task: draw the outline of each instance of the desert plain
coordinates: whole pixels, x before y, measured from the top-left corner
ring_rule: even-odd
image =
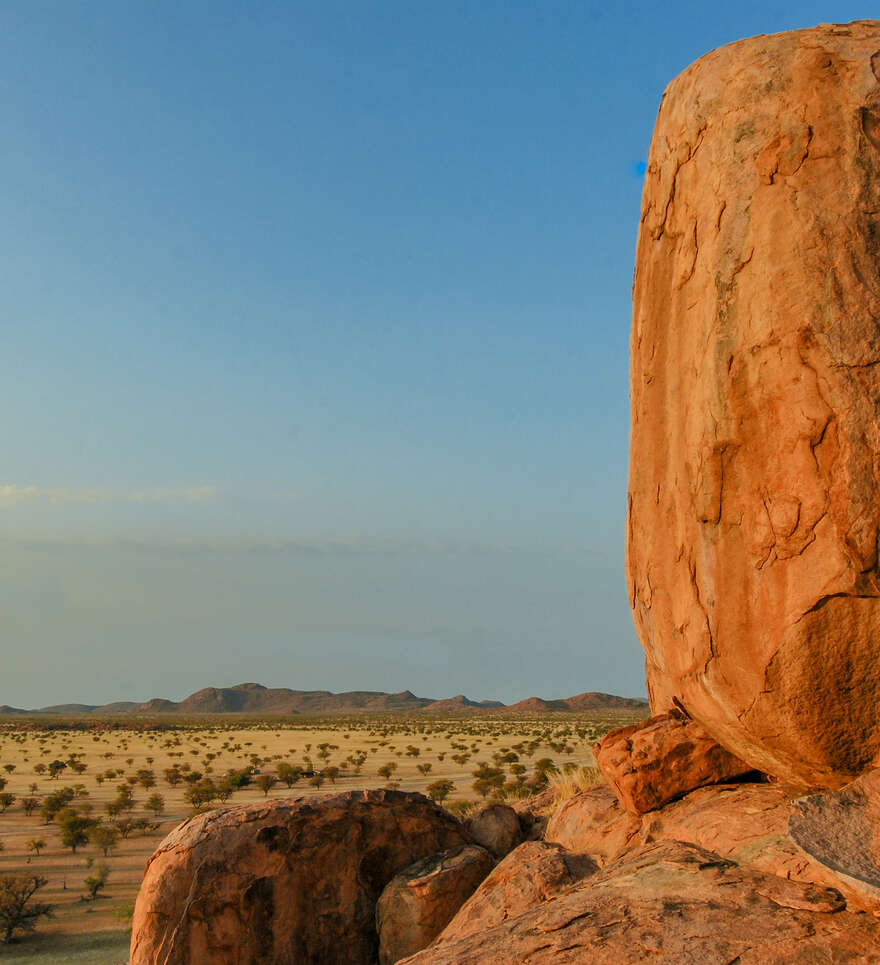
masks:
[[[392,786],[442,797],[444,806],[461,814],[485,797],[522,797],[546,786],[541,772],[561,796],[571,792],[585,768],[593,768],[592,745],[601,735],[640,717],[631,713],[596,715],[558,713],[537,715],[405,716],[392,715],[258,720],[227,717],[160,718],[151,720],[8,718],[0,726],[0,779],[6,782],[0,798],[0,873],[33,873],[48,879],[36,899],[52,905],[52,916],[39,921],[36,932],[2,948],[2,961],[14,965],[63,961],[83,965],[117,965],[127,961],[130,915],[147,860],[170,830],[199,810],[256,802],[268,798],[309,796],[328,792]],[[72,808],[118,833],[107,854],[93,841],[72,848],[63,844],[57,820],[47,819],[42,807],[48,797],[66,786],[73,790]],[[230,773],[248,775],[249,783],[203,802],[193,801],[193,789],[209,781],[219,788]],[[108,870],[105,886],[91,899],[85,881],[103,864]],[[130,788],[131,804],[113,814],[122,788]],[[473,787],[480,764],[488,765],[488,780],[478,790]]]

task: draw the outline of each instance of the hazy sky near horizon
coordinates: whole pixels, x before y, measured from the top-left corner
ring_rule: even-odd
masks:
[[[198,687],[252,681],[297,688],[412,690],[422,695],[514,699],[598,690],[644,695],[643,662],[627,603],[623,571],[627,452],[630,298],[642,168],[664,85],[712,47],[751,35],[870,16],[863,3],[700,3],[481,2],[141,3],[12,1],[0,8],[0,99],[7,132],[0,161],[2,472],[0,476],[0,626],[4,641],[0,705],[184,696]]]

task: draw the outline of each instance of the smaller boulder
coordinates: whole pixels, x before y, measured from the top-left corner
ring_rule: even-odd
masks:
[[[545,833],[545,840],[559,845],[572,852],[587,855],[602,867],[625,851],[633,842],[637,843],[641,822],[640,818],[621,808],[617,795],[608,785],[597,785],[570,798],[559,805],[549,820]]]
[[[390,881],[381,894],[376,909],[376,923],[379,936],[379,965],[389,965],[426,947],[445,927],[490,871],[494,863],[490,854],[480,846],[470,845],[432,855],[408,867]]]
[[[511,852],[522,840],[520,822],[516,812],[512,807],[502,804],[495,804],[484,807],[467,819],[464,823],[465,830],[476,843],[490,852],[499,859]]]
[[[453,941],[476,932],[482,932],[555,896],[577,881],[595,872],[598,866],[587,856],[571,854],[558,845],[539,841],[528,841],[517,847],[499,863],[465,903],[437,939],[437,943]]]
[[[789,834],[800,848],[841,880],[842,888],[855,891],[859,896],[870,901],[875,909],[880,898],[880,769],[870,771],[841,789],[802,797],[793,801],[788,823]]]
[[[657,809],[699,787],[726,782],[751,772],[752,768],[720,745],[697,723],[676,712],[670,712],[609,733],[593,747],[598,768],[614,789],[623,807],[632,814],[641,814]]]

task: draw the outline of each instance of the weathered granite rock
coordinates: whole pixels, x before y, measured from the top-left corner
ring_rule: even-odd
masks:
[[[167,836],[149,861],[133,915],[130,965],[252,965],[262,961],[274,965],[365,965],[377,962],[378,948],[374,907],[383,889],[398,872],[423,857],[469,843],[457,820],[420,794],[379,790],[270,801],[209,812],[190,819]]]
[[[427,947],[448,924],[456,913],[493,868],[494,860],[487,850],[475,845],[461,847],[422,859],[395,876],[384,889],[377,903],[376,921],[379,938],[379,965],[393,965],[400,959]]]
[[[501,861],[463,905],[437,939],[438,943],[456,940],[470,934],[484,931],[553,897],[577,881],[595,872],[598,866],[587,856],[571,854],[558,845],[537,841],[522,843]]]
[[[468,818],[464,823],[465,830],[475,842],[489,851],[497,858],[502,858],[517,846],[523,839],[519,819],[516,812],[512,807],[502,804],[494,804],[482,808]]]
[[[840,882],[841,889],[846,894],[850,889],[869,903],[875,913],[880,914],[880,770],[873,770],[842,789],[801,798],[793,802],[788,827],[792,839],[812,858],[831,871]]]
[[[514,962],[561,965],[626,965],[651,960],[700,965],[786,965],[809,965],[820,962],[877,963],[880,958],[880,922],[870,916],[847,912],[840,894],[833,889],[799,883],[745,869],[695,845],[667,841],[627,855],[562,894],[492,928],[452,941],[439,943],[405,960],[408,965],[509,965]]]
[[[656,809],[698,787],[723,782],[750,772],[752,768],[719,745],[700,725],[673,712],[610,732],[594,746],[594,754],[600,771],[615,791],[623,807],[635,815]]]
[[[621,808],[616,793],[607,785],[598,785],[576,795],[560,804],[549,820],[545,833],[545,841],[558,844],[572,852],[588,855],[602,868],[637,841],[641,823],[640,818]]]
[[[880,577],[877,564],[880,506],[880,24],[873,20],[748,39],[710,52],[668,85],[658,114],[645,181],[636,261],[631,358],[632,425],[627,536],[629,592],[644,651],[653,713],[669,710],[676,700],[723,745],[756,768],[802,786],[838,787],[872,766],[880,751]]]

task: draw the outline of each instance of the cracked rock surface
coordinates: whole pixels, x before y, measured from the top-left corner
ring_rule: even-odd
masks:
[[[838,787],[871,767],[880,749],[880,580],[877,545],[880,513],[880,21],[866,21],[745,39],[707,54],[673,81],[664,94],[652,142],[645,183],[635,272],[631,364],[632,431],[627,531],[627,574],[635,620],[646,655],[648,685],[654,714],[680,706],[721,744],[755,768],[803,787]]]
[[[701,965],[756,965],[830,962],[877,963],[880,923],[874,917],[844,910],[845,902],[835,889],[788,880],[740,866],[696,845],[668,840],[624,856],[601,871],[547,901],[486,930],[435,945],[399,963],[410,965],[508,965],[517,961],[535,965],[591,962],[595,965],[622,965],[650,960]]]
[[[400,870],[429,855],[469,844],[459,821],[421,795],[387,789],[275,800],[209,812],[190,819],[168,835],[150,859],[136,903],[132,926],[131,965],[311,965],[371,965],[379,959],[374,908],[385,886]]]

